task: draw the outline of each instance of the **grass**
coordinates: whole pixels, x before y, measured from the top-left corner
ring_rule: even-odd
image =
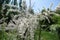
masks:
[[[44,40],[58,40],[58,37],[56,33],[54,32],[55,33],[44,31],[42,31],[41,34],[41,39]]]
[[[53,32],[41,31],[41,40],[59,40],[58,38],[58,34],[57,36],[56,32]],[[37,31],[36,30],[35,36],[35,40],[38,40],[39,36],[39,32]]]

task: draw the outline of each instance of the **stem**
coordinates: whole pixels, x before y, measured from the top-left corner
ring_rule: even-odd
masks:
[[[40,24],[39,31],[39,40],[41,40],[41,26]]]

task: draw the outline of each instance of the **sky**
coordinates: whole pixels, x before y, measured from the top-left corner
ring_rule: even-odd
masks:
[[[56,7],[60,2],[60,0],[31,0],[31,5],[35,12],[38,12],[42,10],[44,8],[42,7],[49,8],[51,4],[52,2],[53,4],[53,5],[51,9],[54,10]],[[26,0],[26,3],[29,8],[29,0]]]

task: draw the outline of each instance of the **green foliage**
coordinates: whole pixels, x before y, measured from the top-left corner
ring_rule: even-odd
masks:
[[[60,10],[56,10],[56,13],[60,14]]]
[[[6,32],[2,31],[0,31],[0,40],[8,40],[8,36]]]
[[[60,34],[59,32],[60,32],[60,30],[57,30],[57,28],[60,28],[60,14],[55,13],[54,11],[50,11],[50,13],[52,13],[52,16],[50,14],[48,18],[49,18],[50,21],[50,23],[48,23],[47,19],[44,18],[45,15],[43,16],[43,15],[40,15],[39,25],[46,25],[46,27],[44,26],[45,29],[41,31],[41,30],[37,30],[35,34],[35,40],[39,40],[37,38],[39,38],[39,35],[42,35],[40,36],[41,37],[41,40],[59,40]],[[42,13],[45,12],[46,10],[42,10]],[[49,31],[46,31],[46,29],[49,29]],[[42,26],[39,28],[42,29]],[[39,32],[42,32],[39,34]],[[47,11],[48,12],[48,11]],[[49,17],[50,17],[50,18]],[[38,26],[39,27],[39,26]]]
[[[41,12],[42,13],[47,11],[45,10],[44,8]]]
[[[59,40],[58,36],[56,32],[52,32],[42,31],[41,32],[40,37],[41,35],[41,40]],[[39,33],[40,31],[36,30],[35,33],[35,38],[34,36],[35,40],[39,40],[40,36],[39,38]]]
[[[60,25],[58,24],[54,24],[50,25],[50,30],[55,31],[56,31],[56,28],[59,27],[60,27]]]
[[[37,29],[35,30],[35,35],[34,35],[35,40],[40,40],[41,39],[41,40],[59,40],[58,36],[60,36],[60,34],[59,33],[57,34],[57,31],[60,31],[60,30],[58,30],[56,31],[56,29],[57,27],[60,27],[60,16],[59,15],[60,14],[60,11],[58,10],[56,11],[56,14],[53,15],[53,16],[51,16],[51,18],[49,18],[50,16],[48,15],[48,16],[45,15],[43,14],[43,15],[40,15],[40,20],[39,20],[39,24],[38,24],[39,26],[37,27]],[[9,22],[14,17],[14,15],[18,15],[19,13],[18,12],[15,12],[12,10],[12,11],[8,11],[9,10],[7,6],[6,9],[4,9],[4,11],[2,10],[2,5],[4,3],[4,0],[0,0],[0,19],[2,19],[2,18],[8,18],[6,20],[4,19],[5,21],[2,23],[2,28],[1,28],[2,30],[0,30],[0,40],[18,40],[19,39],[20,40],[20,36],[18,37],[18,39],[17,38],[18,33],[17,30],[9,30],[9,32],[6,32],[5,28],[7,25],[4,24],[4,22],[6,22],[6,21]],[[29,11],[29,13],[34,14],[34,10],[32,8],[29,8],[28,12]],[[20,6],[20,10],[22,10],[22,5],[21,4],[22,4],[22,0],[20,0],[19,5]],[[49,8],[48,10],[44,9],[42,11],[41,13],[45,12],[48,13],[49,10],[51,11]],[[5,0],[6,1],[6,4],[9,4],[10,0]],[[46,18],[47,16],[50,21],[52,21],[50,24]],[[45,29],[44,30],[41,30],[42,29],[42,25],[46,25],[46,26],[44,26]],[[16,5],[18,3],[16,2],[17,0],[14,0],[14,5]],[[47,30],[49,28],[51,31],[44,31]],[[58,13],[58,15],[56,15]],[[52,33],[51,31],[53,31]],[[52,20],[49,19],[52,19]],[[1,11],[3,11],[1,12]],[[55,13],[55,12],[53,11]],[[8,14],[6,15],[6,14]],[[52,22],[54,22],[52,23]],[[51,13],[51,12],[50,12]]]
[[[35,40],[39,40],[41,36],[41,31],[42,30],[39,29],[35,30],[34,38]]]
[[[54,24],[60,24],[60,16],[59,15],[57,16],[58,15],[53,15],[52,20],[53,22],[54,20]]]
[[[41,40],[58,40],[58,36],[55,32],[53,33],[45,31],[42,31],[41,34]]]
[[[5,25],[6,24],[2,24],[0,30],[0,40],[17,40],[17,33],[16,35],[17,31],[15,30],[11,30],[13,31],[9,30],[9,32],[6,32]]]
[[[0,40],[7,40],[8,36],[6,32],[5,33],[5,29],[4,24],[1,25],[2,27],[0,31]]]

